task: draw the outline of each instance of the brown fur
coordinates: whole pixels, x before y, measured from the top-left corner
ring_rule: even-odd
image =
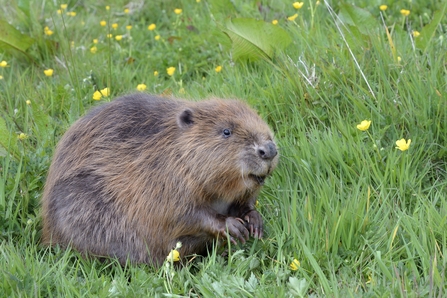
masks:
[[[258,115],[243,103],[232,100],[213,100],[194,102],[162,98],[141,94],[135,94],[120,98],[96,108],[75,123],[65,134],[58,144],[48,176],[42,200],[43,228],[43,242],[49,244],[70,245],[81,252],[92,255],[117,257],[124,264],[127,259],[136,263],[161,264],[178,241],[182,241],[181,256],[206,253],[207,248],[218,237],[226,237],[228,232],[232,241],[238,240],[244,242],[250,234],[255,237],[262,237],[262,220],[254,205],[264,177],[269,176],[277,164],[278,158],[271,131]]]

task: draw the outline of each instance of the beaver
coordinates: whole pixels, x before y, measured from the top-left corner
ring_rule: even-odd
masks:
[[[263,235],[262,218],[255,208],[258,193],[266,177],[270,175],[278,163],[278,154],[273,134],[266,123],[250,108],[243,102],[236,100],[210,99],[198,102],[160,97],[141,93],[123,96],[93,109],[71,126],[58,143],[49,171],[42,198],[42,242],[49,245],[70,246],[83,254],[101,257],[116,257],[122,265],[127,262],[160,265],[179,241],[183,244],[179,250],[181,257],[194,254],[205,255],[216,239],[228,239],[233,243],[244,242],[251,236],[260,239]]]

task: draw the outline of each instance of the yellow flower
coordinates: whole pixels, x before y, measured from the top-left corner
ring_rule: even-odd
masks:
[[[365,120],[363,120],[359,125],[358,123],[357,128],[362,131],[366,131],[370,127],[371,121]]]
[[[117,41],[121,41],[123,36],[122,35],[118,35],[116,36],[115,37],[115,38]]]
[[[174,13],[178,15],[182,13],[182,9],[177,9],[179,8],[175,9],[174,8]]]
[[[415,30],[415,31],[412,32],[413,37],[415,37],[415,38],[419,36],[420,34],[420,32]]]
[[[300,266],[300,262],[296,259],[294,259],[289,266],[290,269],[294,271],[298,270]]]
[[[128,14],[130,10],[128,9],[130,8],[125,8],[124,11],[125,14]]]
[[[148,30],[152,31],[156,29],[156,25],[155,24],[151,24],[148,26]]]
[[[402,151],[404,151],[408,150],[411,143],[411,139],[407,139],[409,140],[407,141],[403,138],[397,141],[396,142],[397,147],[394,148],[398,149]]]
[[[57,14],[61,15],[62,14],[62,10],[60,9],[58,9],[57,12]]]
[[[402,62],[400,61],[402,60],[400,56],[397,57],[398,62]]]
[[[176,69],[175,67],[170,67],[166,69],[168,75],[171,76],[173,75]]]
[[[31,105],[31,101],[30,100],[26,100],[26,104],[29,105]]]
[[[196,0],[197,3],[200,3],[202,1],[200,0]]]
[[[126,28],[126,30],[131,30],[132,29],[132,25],[127,25]]]
[[[110,26],[112,26],[112,28],[116,30],[118,28],[118,24],[116,23],[114,23]]]
[[[108,4],[105,8],[107,11],[110,10],[110,6]]]
[[[387,10],[388,6],[386,5],[380,5],[379,8],[382,12],[383,11]]]
[[[154,76],[158,76],[159,74],[159,72],[158,71],[154,71]]]
[[[44,34],[49,36],[53,34],[54,32],[52,30],[51,31],[47,25],[44,29]]]
[[[68,6],[68,4],[61,4],[60,6],[61,10],[66,10]]]
[[[7,62],[3,60],[3,61],[0,62],[0,67],[4,68],[8,66],[8,63]]]
[[[153,38],[158,41],[158,39],[159,41],[161,37],[160,36],[160,35],[157,35]]]
[[[90,52],[93,54],[95,54],[97,52],[97,48],[98,47],[94,46],[90,48]]]
[[[272,21],[273,26],[274,25],[277,25],[278,23],[278,19],[277,21],[276,19]]]
[[[68,17],[69,16],[73,16],[72,17],[76,16],[76,12],[72,11],[73,12],[67,12]]]
[[[294,21],[298,16],[298,14],[295,14],[287,18],[289,21]]]
[[[180,261],[180,252],[179,254],[178,250],[174,249],[175,250],[171,250],[171,251],[167,257],[168,258],[166,258],[168,262],[173,262]]]
[[[403,9],[399,11],[401,12],[400,13],[404,16],[408,16],[410,14],[410,10]]]
[[[25,140],[27,137],[28,136],[24,133],[21,133],[16,137],[20,140]]]
[[[102,95],[106,97],[110,96],[110,88],[107,87],[105,88],[100,91]]]
[[[44,69],[44,73],[47,77],[51,77],[53,74],[53,69],[46,69],[45,71]]]
[[[222,68],[223,67],[219,65],[219,66],[216,67],[215,70],[217,73],[221,72]]]
[[[138,84],[137,86],[137,90],[142,91],[146,90],[147,86],[144,84]]]
[[[301,9],[304,4],[304,2],[294,2],[293,5],[294,8],[298,10],[299,9]]]
[[[102,96],[101,92],[99,91],[95,91],[93,95],[93,99],[96,100],[100,100]]]
[[[112,34],[108,34],[106,35],[108,38],[112,38],[114,36]]]
[[[104,27],[105,25],[106,27],[107,23],[105,20],[101,20],[103,21],[100,21],[100,25]]]
[[[3,80],[4,77],[1,75],[0,76],[0,80]]]
[[[98,43],[98,39],[93,39],[93,43],[96,44]]]

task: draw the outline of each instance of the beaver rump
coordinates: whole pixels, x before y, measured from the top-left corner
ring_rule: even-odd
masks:
[[[278,162],[277,151],[272,132],[263,120],[245,104],[239,101],[215,99],[196,102],[163,98],[142,94],[135,94],[122,97],[98,107],[73,124],[59,142],[49,172],[42,200],[43,231],[42,242],[50,245],[71,246],[82,253],[95,256],[117,257],[123,265],[127,261],[160,265],[177,242],[181,241],[180,255],[205,254],[215,240],[221,238],[244,243],[250,236],[258,238],[263,237],[262,218],[254,207],[258,193],[266,177],[270,175]]]

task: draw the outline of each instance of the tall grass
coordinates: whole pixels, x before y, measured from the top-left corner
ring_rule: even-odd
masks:
[[[27,56],[16,52],[0,54],[0,60],[8,61],[8,67],[0,69],[0,103],[1,107],[0,166],[0,292],[5,296],[167,296],[236,297],[348,296],[385,297],[442,297],[446,294],[447,246],[447,122],[446,19],[442,19],[431,38],[421,35],[415,38],[413,31],[423,32],[445,4],[431,1],[410,4],[398,0],[381,12],[377,2],[355,1],[355,6],[343,3],[307,2],[297,12],[289,1],[156,1],[138,2],[116,1],[69,1],[67,11],[76,11],[76,17],[57,13],[60,2],[30,1],[29,17],[21,1],[0,1],[1,16],[35,40]],[[52,154],[59,138],[74,121],[92,107],[121,94],[136,92],[136,86],[143,83],[147,86],[146,92],[187,98],[193,100],[214,96],[242,98],[259,111],[275,131],[282,161],[273,176],[268,180],[259,199],[259,209],[265,221],[265,238],[230,248],[224,257],[217,248],[209,257],[195,259],[181,268],[120,265],[114,260],[105,263],[81,258],[75,251],[44,248],[39,245],[40,229],[39,201]],[[227,16],[263,19],[267,22],[277,19],[292,38],[292,44],[269,61],[232,61],[230,43],[221,30]],[[93,101],[93,92],[108,87],[112,96]],[[397,150],[395,142],[401,138],[413,140],[407,151]],[[369,129],[361,132],[356,126],[364,119],[372,121]],[[430,38],[425,48],[418,47],[417,38]],[[301,266],[295,271],[288,266],[296,258]],[[54,68],[53,77],[44,76],[43,69]],[[56,33],[49,36],[44,34],[45,25]],[[410,9],[410,16],[401,16],[400,9]],[[177,68],[171,77],[165,71],[172,66]],[[108,38],[106,34],[123,35],[123,39]],[[286,19],[295,13],[299,15],[293,22]],[[174,8],[182,8],[182,14],[176,16]],[[157,24],[154,31],[146,29],[152,23]],[[108,22],[103,28],[99,23],[102,19]],[[350,19],[345,16],[350,11],[354,12]],[[221,64],[222,72],[214,71]]]

